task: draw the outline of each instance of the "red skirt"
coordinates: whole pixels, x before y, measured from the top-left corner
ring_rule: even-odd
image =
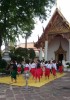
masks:
[[[43,70],[44,69],[40,68],[41,76],[42,78],[43,74]]]
[[[52,70],[52,73],[55,77],[56,75],[56,69],[54,67]]]
[[[18,67],[17,69],[17,73],[21,73],[21,67]]]
[[[42,70],[41,68],[37,68],[35,71],[35,78],[38,79],[36,78],[41,79],[39,78],[43,75]]]
[[[62,73],[63,71],[63,66],[59,66],[59,72]]]
[[[37,68],[31,68],[31,70],[30,71],[34,78],[35,74],[35,69]]]
[[[50,69],[49,68],[45,68],[45,77],[48,76],[49,78],[50,74]]]
[[[29,71],[29,67],[25,67],[24,70],[25,71]]]

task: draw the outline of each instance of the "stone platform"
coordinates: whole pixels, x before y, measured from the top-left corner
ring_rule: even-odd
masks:
[[[4,84],[0,84],[0,100],[70,100],[70,73],[67,73],[66,75],[49,83],[43,86],[38,88],[36,87],[37,88],[33,87],[29,87],[32,89],[28,90],[25,90],[23,89],[24,87],[13,86]]]

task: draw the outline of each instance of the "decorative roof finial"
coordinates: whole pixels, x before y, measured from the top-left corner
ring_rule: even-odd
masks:
[[[58,8],[61,12],[61,9],[59,3],[61,3],[57,0],[55,2],[56,8]]]
[[[42,25],[43,31],[44,34],[44,27]]]
[[[38,36],[38,41],[39,39],[39,34]]]
[[[56,8],[58,8],[58,0],[55,1]]]

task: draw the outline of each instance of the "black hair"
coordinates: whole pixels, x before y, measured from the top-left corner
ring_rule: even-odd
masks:
[[[45,61],[45,65],[46,64],[49,62]]]
[[[40,68],[40,63],[37,63],[37,68]]]

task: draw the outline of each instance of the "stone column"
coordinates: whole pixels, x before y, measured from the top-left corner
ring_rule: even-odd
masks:
[[[2,59],[6,60],[8,63],[11,59],[9,55],[9,48],[8,43],[9,45],[8,41],[5,41],[5,52],[3,54]]]
[[[41,62],[42,58],[42,47],[40,47],[39,55],[39,59]]]
[[[69,40],[69,62],[70,60],[70,38]]]
[[[48,52],[48,41],[46,39],[45,44],[44,54],[44,58],[46,62],[48,59],[47,60]]]
[[[8,52],[9,48],[8,43],[8,41],[5,41],[5,52]]]

